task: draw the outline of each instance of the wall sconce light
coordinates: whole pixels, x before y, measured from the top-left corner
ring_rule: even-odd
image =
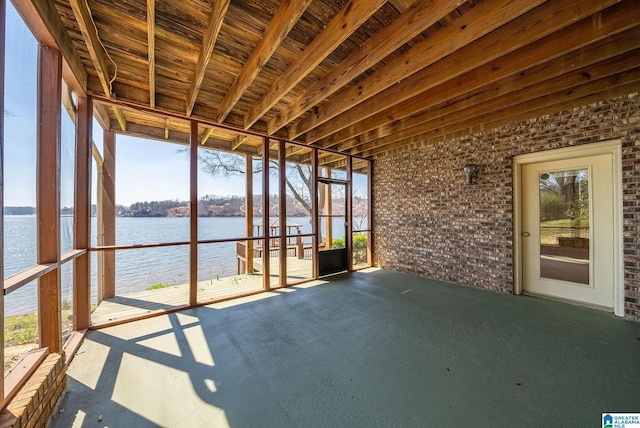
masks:
[[[470,163],[469,164],[465,164],[463,168],[463,171],[466,177],[466,184],[470,185],[474,183],[474,179],[477,179],[477,174],[478,176],[479,169],[478,165]]]

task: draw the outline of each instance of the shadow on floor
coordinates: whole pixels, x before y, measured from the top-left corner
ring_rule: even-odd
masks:
[[[134,427],[157,426],[305,427],[346,426],[381,427],[402,426],[599,426],[602,412],[638,412],[636,380],[640,377],[640,324],[625,321],[608,313],[535,298],[493,293],[381,270],[340,276],[320,285],[309,284],[91,332],[70,366],[68,392],[53,423],[54,427],[83,426]]]

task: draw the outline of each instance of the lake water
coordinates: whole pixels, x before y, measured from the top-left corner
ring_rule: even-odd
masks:
[[[116,252],[116,291],[117,295],[143,290],[154,284],[180,284],[189,282],[189,245],[144,249],[122,250]],[[116,222],[116,243],[120,245],[152,243],[180,242],[189,241],[189,218],[166,217],[150,218],[117,217]],[[9,276],[36,264],[36,216],[4,216],[4,277]],[[198,248],[198,279],[202,281],[237,274],[236,242],[215,244],[201,244]],[[245,219],[241,217],[202,217],[198,219],[199,240],[237,238],[245,236]],[[37,287],[35,281],[5,296],[5,315],[13,315],[34,311],[37,307]],[[61,217],[61,250],[63,254],[72,249],[73,233],[73,217]],[[61,275],[62,300],[72,302],[72,261],[62,266]],[[92,299],[96,301],[97,277],[97,253],[93,252],[92,256]],[[287,218],[288,222],[299,224],[303,234],[312,233],[308,218]],[[340,226],[334,223],[334,238],[343,237],[344,223]],[[96,219],[92,218],[92,243],[96,246]],[[256,223],[262,222],[256,218]],[[311,238],[305,238],[309,243]]]

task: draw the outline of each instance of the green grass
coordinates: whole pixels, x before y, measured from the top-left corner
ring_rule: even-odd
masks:
[[[17,361],[29,351],[39,347],[39,324],[37,312],[19,315],[5,317],[4,322],[4,333],[3,331],[5,352],[4,369],[5,373]],[[73,330],[73,313],[70,302],[63,300],[62,307],[62,328],[63,336]]]
[[[39,337],[38,332],[38,319],[37,314],[29,314],[5,317],[4,342],[6,347],[38,342]]]
[[[146,291],[150,291],[160,289],[168,288],[172,286],[173,285],[167,284],[158,283],[146,288]]]

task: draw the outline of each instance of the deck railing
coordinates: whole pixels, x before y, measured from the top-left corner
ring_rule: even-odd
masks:
[[[299,259],[312,260],[313,248],[311,243],[304,244],[300,231],[298,231],[298,236],[287,236],[287,257],[296,257]],[[242,274],[246,273],[247,259],[247,248],[246,241],[237,241],[236,246],[238,274]],[[273,258],[279,257],[280,253],[279,242],[277,238],[270,239],[269,256]],[[262,241],[258,241],[253,244],[252,254],[252,258],[262,258],[264,251]]]

